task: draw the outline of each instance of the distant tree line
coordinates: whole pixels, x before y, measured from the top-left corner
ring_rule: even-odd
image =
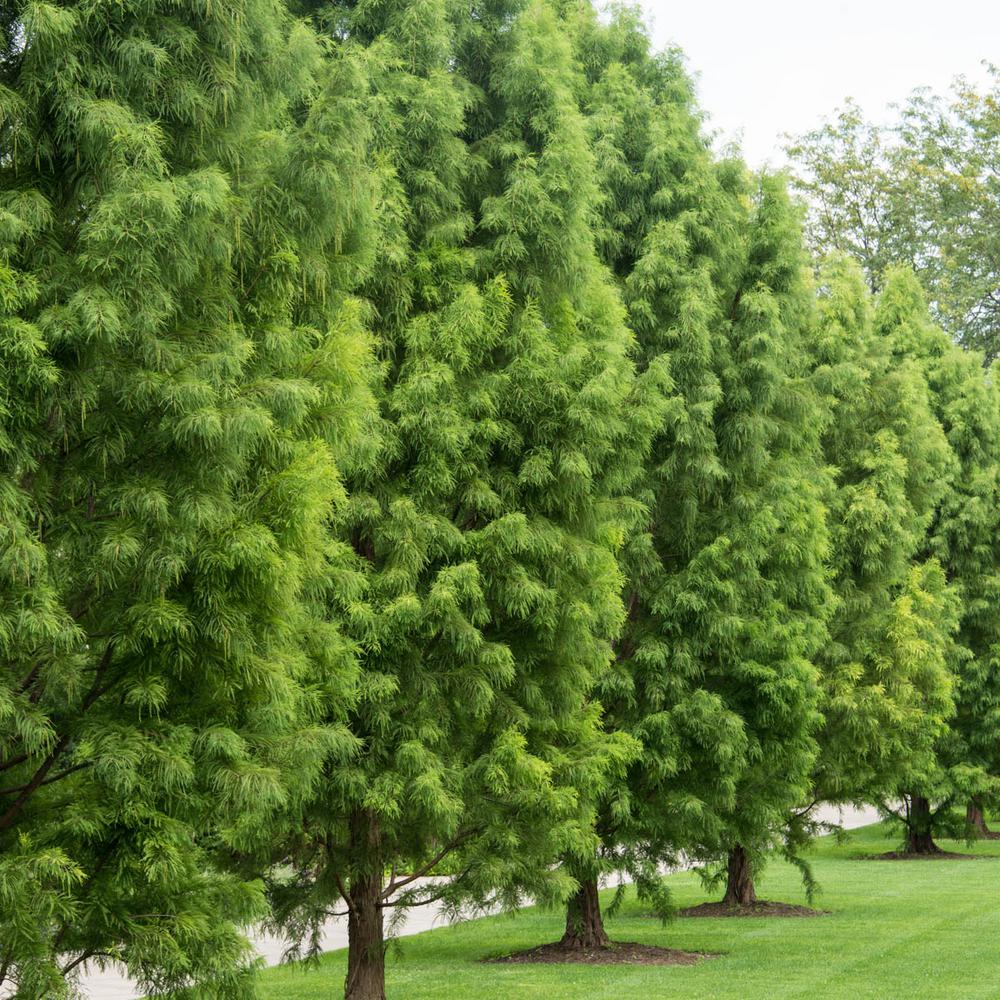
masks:
[[[836,249],[857,259],[874,291],[880,289],[890,268],[903,265],[914,270],[926,292],[934,319],[961,344],[980,350],[990,362],[1000,353],[1000,70],[990,66],[987,86],[977,86],[965,78],[958,78],[947,96],[919,88],[895,110],[895,119],[884,125],[871,122],[855,102],[849,101],[818,128],[789,142],[795,187],[807,196],[809,207],[807,238],[812,250],[822,255]]]

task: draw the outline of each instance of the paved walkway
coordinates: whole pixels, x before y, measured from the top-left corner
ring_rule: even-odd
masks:
[[[83,994],[91,1000],[134,1000],[141,995],[130,980],[120,970],[110,969],[105,971],[89,970],[81,977],[80,984]],[[436,903],[407,910],[395,933],[399,936],[416,934],[448,922]],[[871,807],[861,809],[847,808],[839,811],[836,807],[822,806],[817,813],[819,820],[840,821],[845,828],[849,829],[874,823],[879,819],[878,811]],[[283,939],[265,935],[253,935],[252,940],[257,951],[269,965],[278,964],[287,945]],[[333,918],[326,926],[322,940],[323,951],[345,948],[347,944],[347,918]]]

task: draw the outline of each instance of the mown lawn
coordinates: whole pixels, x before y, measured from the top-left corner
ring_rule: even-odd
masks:
[[[815,905],[833,912],[816,918],[680,919],[666,927],[643,914],[643,907],[630,897],[619,916],[607,922],[612,938],[725,955],[691,966],[488,965],[479,960],[557,939],[561,932],[561,915],[530,908],[513,917],[487,918],[402,939],[388,954],[388,1000],[495,1000],[499,998],[543,998],[547,1000],[646,1000],[650,998],[769,1000],[806,997],[812,1000],[971,1000],[1000,998],[1000,841],[980,842],[970,848],[961,842],[941,841],[945,849],[982,855],[982,860],[868,862],[857,857],[897,848],[899,840],[878,825],[853,832],[848,843],[840,845],[825,837],[810,854],[822,891]],[[342,995],[346,953],[334,952],[324,956],[319,968],[280,967],[263,973],[263,994],[270,1000],[330,1000]],[[771,864],[757,891],[762,898],[805,903],[797,871],[781,861]],[[708,899],[693,873],[670,877],[679,904],[691,905]]]

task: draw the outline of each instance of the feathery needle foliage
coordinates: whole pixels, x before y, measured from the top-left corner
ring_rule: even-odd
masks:
[[[379,169],[379,242],[372,272],[365,282],[379,358],[379,447],[346,478],[351,495],[336,524],[352,565],[330,580],[329,619],[345,635],[360,673],[358,699],[346,720],[362,751],[347,762],[331,761],[321,787],[283,813],[275,831],[274,922],[313,946],[329,913],[347,913],[350,942],[346,997],[359,1000],[384,997],[384,917],[391,911],[441,898],[450,906],[563,899],[573,886],[553,858],[596,850],[586,793],[633,750],[628,738],[603,736],[597,707],[586,700],[594,674],[606,666],[623,613],[615,551],[634,512],[626,488],[638,471],[642,441],[626,404],[634,382],[623,309],[594,252],[591,220],[596,194],[584,123],[576,107],[569,47],[547,5],[487,7],[477,19],[447,0],[402,1],[317,10],[346,47],[365,48],[371,75],[372,157]],[[457,874],[443,885],[421,881],[441,861]],[[323,675],[313,680],[323,698]]]
[[[326,523],[344,498],[334,462],[357,437],[367,405],[366,346],[345,290],[358,266],[371,203],[359,167],[365,128],[356,104],[357,73],[348,62],[325,64],[317,40],[272,0],[233,0],[213,5],[128,0],[117,4],[32,2],[5,6],[6,45],[0,63],[0,734],[0,988],[26,1000],[62,996],[81,962],[115,959],[149,992],[244,998],[253,989],[241,925],[266,913],[261,884],[215,864],[307,777],[309,756],[327,755],[330,736],[303,725],[300,685],[308,653],[302,638],[324,627],[316,614],[318,588],[329,571]],[[331,704],[349,693],[331,683]]]

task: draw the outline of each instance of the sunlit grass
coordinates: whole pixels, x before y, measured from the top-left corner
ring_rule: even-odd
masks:
[[[541,998],[545,1000],[646,1000],[650,998],[753,1000],[806,997],[810,1000],[973,1000],[1000,997],[1000,841],[981,842],[970,848],[962,842],[940,842],[945,849],[983,855],[983,860],[908,861],[896,862],[858,860],[859,856],[898,848],[900,839],[877,826],[854,831],[846,845],[825,837],[809,855],[823,890],[815,905],[832,912],[816,918],[681,919],[664,928],[631,896],[618,916],[607,921],[612,937],[690,950],[725,953],[722,957],[692,966],[482,965],[481,959],[558,939],[562,915],[530,908],[517,915],[482,919],[402,939],[388,954],[387,994],[390,1000]],[[319,968],[279,967],[263,974],[263,995],[270,1000],[329,1000],[343,994],[345,952],[326,954]],[[758,887],[761,898],[805,903],[798,871],[777,860],[769,866]],[[670,877],[677,901],[686,907],[708,899],[694,873]]]

